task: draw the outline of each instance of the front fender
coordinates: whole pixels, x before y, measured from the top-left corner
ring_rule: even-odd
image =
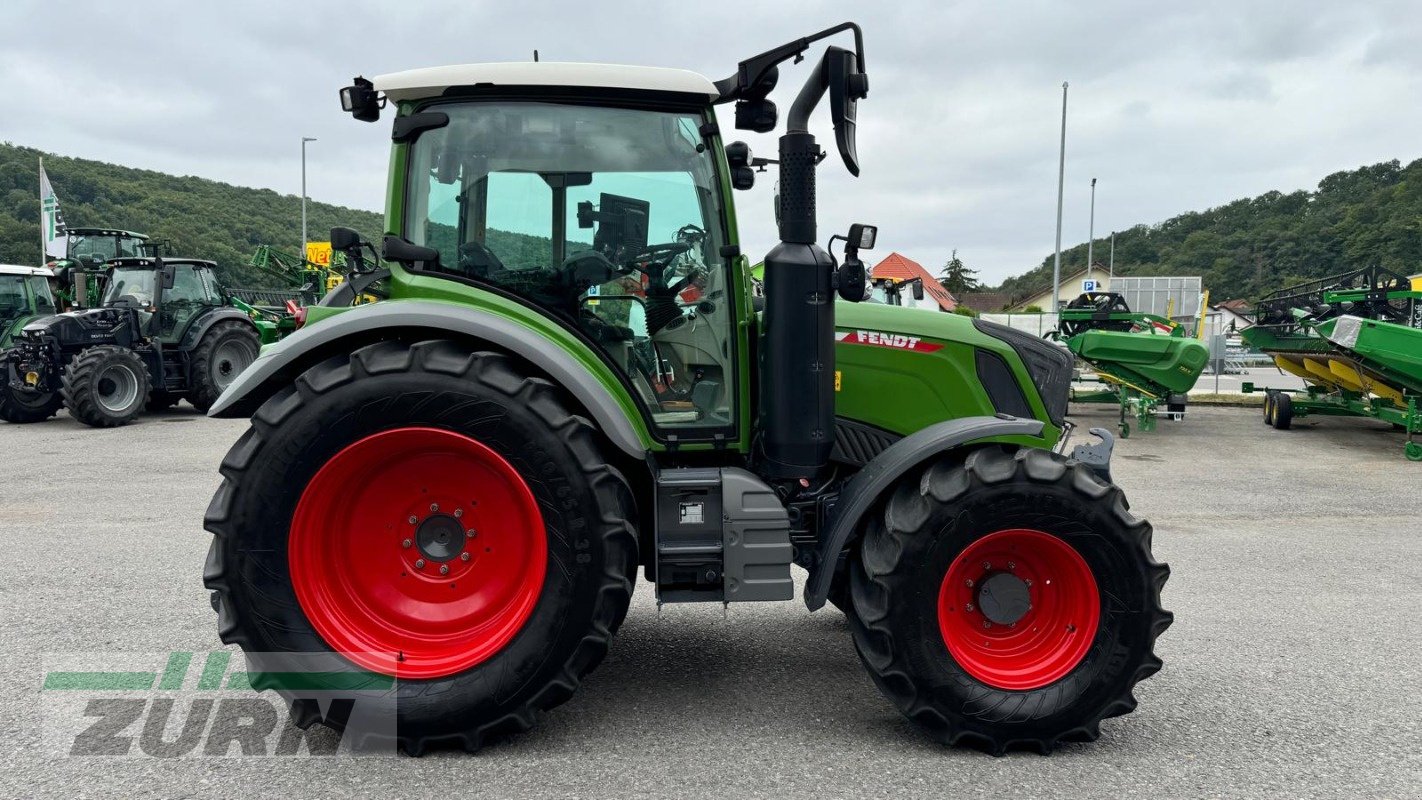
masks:
[[[369,335],[380,330],[429,330],[431,339],[452,336],[479,340],[528,360],[576,398],[612,443],[634,458],[643,459],[649,446],[644,433],[632,424],[624,404],[584,365],[568,351],[512,319],[468,307],[430,301],[400,300],[362,305],[324,319],[264,348],[258,358],[227,388],[209,411],[210,417],[249,417],[277,388],[295,379],[291,367],[304,372],[304,362],[330,352],[350,352],[331,347],[342,340],[351,340],[353,348],[371,340]]]
[[[930,425],[896,442],[884,450],[848,481],[819,537],[818,556],[813,562],[804,597],[807,607],[813,611],[823,606],[827,599],[839,555],[859,527],[863,517],[903,475],[933,456],[974,442],[1008,436],[1039,436],[1044,428],[1042,421],[1000,415],[956,418]]]

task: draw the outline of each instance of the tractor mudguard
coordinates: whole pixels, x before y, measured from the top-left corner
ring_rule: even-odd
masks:
[[[1044,426],[1042,421],[1000,415],[992,417],[978,416],[947,420],[924,428],[896,442],[884,450],[851,478],[839,496],[827,525],[822,530],[819,541],[818,554],[805,589],[805,602],[810,611],[818,610],[827,600],[839,555],[859,526],[862,518],[900,477],[932,456],[954,449],[968,443],[995,437],[1040,435]]]
[[[282,369],[337,340],[358,336],[379,329],[428,328],[433,336],[456,334],[478,339],[530,361],[575,397],[610,441],[629,455],[640,460],[646,457],[647,447],[611,393],[569,353],[559,347],[541,346],[541,339],[516,322],[471,308],[429,301],[401,300],[364,305],[322,320],[320,324],[301,329],[277,343],[264,347],[259,357],[238,376],[211,408],[208,416],[233,418],[248,417],[278,388],[296,378]]]
[[[239,320],[251,326],[254,332],[258,329],[247,314],[235,308],[227,307],[219,307],[205,313],[192,323],[184,334],[180,346],[184,350],[195,348],[205,334],[215,323],[225,320]]]

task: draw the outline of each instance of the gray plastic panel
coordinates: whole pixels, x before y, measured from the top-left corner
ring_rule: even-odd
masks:
[[[790,570],[793,553],[789,537],[789,515],[774,490],[750,472],[736,468],[721,469],[722,480],[724,525],[723,529],[724,595],[726,602],[777,601],[793,599],[794,591]]]

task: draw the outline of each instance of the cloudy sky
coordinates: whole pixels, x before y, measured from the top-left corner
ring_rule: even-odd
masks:
[[[882,253],[896,249],[936,270],[954,250],[992,283],[1032,266],[1053,248],[1061,84],[1070,81],[1064,246],[1087,239],[1090,178],[1098,178],[1097,235],[1269,190],[1310,188],[1330,172],[1394,158],[1409,161],[1422,155],[1422,18],[1415,1],[1205,0],[1177,3],[974,0],[916,3],[767,2],[724,0],[703,14],[695,4],[666,2],[301,1],[220,3],[5,0],[0,5],[0,83],[8,94],[0,120],[0,139],[53,152],[300,194],[300,136],[318,137],[307,151],[310,197],[371,210],[381,206],[389,124],[360,124],[339,112],[336,91],[352,77],[447,63],[526,60],[537,47],[545,59],[684,67],[722,78],[744,57],[851,17],[864,26],[871,92],[860,110],[861,178],[854,180],[832,161],[820,176],[822,231],[862,221],[880,224]],[[763,251],[773,239],[770,181],[762,180],[738,205],[748,251]],[[783,71],[777,99],[786,110],[809,64]],[[774,152],[774,138],[735,132],[762,155]],[[833,147],[827,124],[820,140]]]

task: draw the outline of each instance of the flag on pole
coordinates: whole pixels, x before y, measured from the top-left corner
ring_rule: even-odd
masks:
[[[45,259],[62,258],[66,255],[66,240],[67,232],[57,197],[46,174],[41,161],[40,170],[41,220]]]

